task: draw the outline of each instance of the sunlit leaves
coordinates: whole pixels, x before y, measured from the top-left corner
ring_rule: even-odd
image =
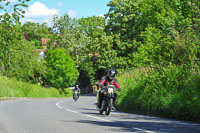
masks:
[[[13,4],[10,3],[12,2],[6,2],[6,0],[1,0],[0,2],[2,2],[2,6],[0,6],[0,10],[4,11],[3,12],[0,16],[0,54],[0,67],[3,68],[3,71],[6,75],[6,72],[9,76],[9,70],[10,70],[12,65],[11,58],[10,58],[12,53],[11,51],[12,45],[16,45],[16,44],[20,43],[22,35],[23,35],[20,30],[19,30],[15,27],[19,22],[20,18],[25,12],[20,8],[25,7],[27,7],[27,5],[22,2],[26,2],[28,0],[20,0],[16,2]]]
[[[176,60],[174,56],[179,57],[186,56],[184,55],[180,55],[186,52],[178,52],[177,45],[177,41],[180,42],[182,41],[182,45],[188,46],[192,46],[191,49],[194,48],[191,42],[194,44],[194,40],[199,37],[199,22],[198,18],[200,10],[199,7],[200,3],[195,0],[194,1],[182,0],[120,0],[111,0],[108,5],[111,8],[106,16],[108,19],[108,24],[106,27],[107,33],[112,33],[119,36],[118,39],[120,39],[122,43],[115,43],[117,44],[124,44],[119,47],[115,47],[115,49],[124,49],[126,52],[126,54],[120,54],[126,56],[131,54],[136,55],[140,53],[138,57],[138,62],[142,61],[151,63],[170,62],[184,62],[179,60],[175,61]],[[160,32],[150,31],[149,27],[155,29]],[[136,59],[133,59],[135,64],[137,64]],[[181,38],[177,39],[177,36],[181,36]],[[194,57],[193,53],[187,53],[188,55],[192,54]],[[120,46],[116,45],[114,46]]]
[[[74,62],[71,58],[68,52],[67,53],[65,49],[56,49],[54,50],[50,49],[47,54],[46,57],[47,65],[48,69],[47,80],[48,81],[50,86],[52,87],[52,86],[56,88],[66,88],[75,84],[79,74],[78,73],[77,68],[76,70]]]

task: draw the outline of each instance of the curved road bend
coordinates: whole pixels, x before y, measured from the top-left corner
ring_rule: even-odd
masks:
[[[99,115],[96,109],[96,96],[81,96],[79,100],[76,103],[72,98],[62,99],[30,99],[20,100],[0,101],[0,133],[114,133],[127,132],[150,133],[158,132],[165,133],[200,133],[200,124],[183,121],[179,121],[154,117],[139,115],[124,113],[116,111],[112,111],[109,116]]]

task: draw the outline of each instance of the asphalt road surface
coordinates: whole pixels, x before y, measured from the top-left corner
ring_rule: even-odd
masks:
[[[190,122],[173,120],[156,117],[147,116],[125,113],[117,111],[112,111],[109,116],[104,115],[100,115],[96,109],[96,96],[81,96],[79,100],[76,103],[72,98],[60,99],[30,99],[18,100],[0,101],[0,133],[114,133],[127,132],[150,133],[158,132],[169,133],[200,133],[200,124]]]

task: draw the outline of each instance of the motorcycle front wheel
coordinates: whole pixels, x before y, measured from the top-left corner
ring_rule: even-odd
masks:
[[[75,94],[74,96],[74,100],[77,101],[78,100],[78,96]]]
[[[112,97],[108,102],[107,109],[105,110],[105,114],[108,115],[109,115],[112,109],[113,99]]]

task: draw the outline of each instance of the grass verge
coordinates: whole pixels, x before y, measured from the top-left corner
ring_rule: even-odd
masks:
[[[37,98],[54,98],[71,97],[72,95],[72,90],[67,88],[63,91],[53,88],[45,88],[40,86],[40,85],[28,83],[22,82],[15,79],[8,78],[6,77],[0,76],[0,97],[20,97]]]

